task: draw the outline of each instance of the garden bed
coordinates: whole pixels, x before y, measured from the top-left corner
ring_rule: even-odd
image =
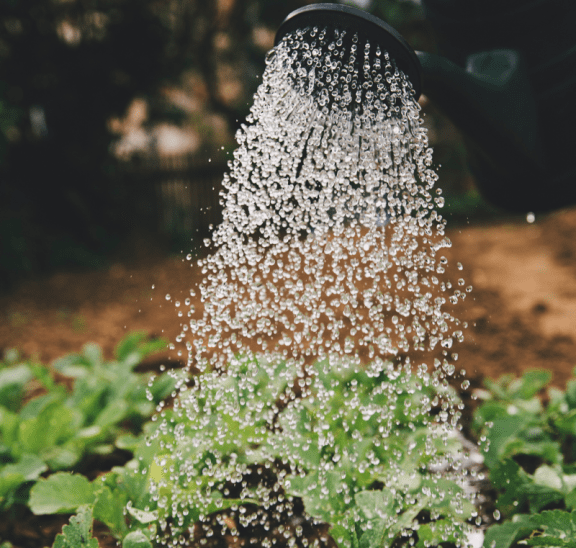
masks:
[[[121,539],[123,548],[152,548],[149,538],[179,538],[179,546],[236,548],[251,545],[284,547],[403,546],[412,539],[417,548],[434,545],[468,522],[486,535],[485,547],[512,548],[517,540],[529,538],[541,546],[545,536],[556,546],[569,546],[576,519],[576,379],[569,380],[565,392],[550,386],[551,372],[531,369],[519,379],[509,375],[475,388],[462,383],[459,395],[467,405],[460,423],[463,435],[437,428],[451,419],[443,416],[444,402],[458,403],[445,388],[388,367],[376,376],[362,368],[314,366],[305,389],[296,390],[297,371],[280,362],[271,368],[253,360],[237,362],[227,375],[205,373],[193,379],[178,406],[187,412],[180,416],[167,397],[178,382],[178,371],[159,372],[153,384],[137,365],[165,343],[133,332],[115,348],[115,361],[105,362],[97,345],[86,345],[81,354],[65,356],[54,363],[51,373],[34,362],[21,362],[13,352],[0,368],[0,451],[0,537],[3,548],[32,548],[52,545],[57,534],[55,548],[112,547]],[[450,472],[455,453],[464,454],[465,477]],[[326,445],[317,434],[328,431],[318,419],[320,410],[335,439]],[[327,462],[335,463],[332,480],[318,483]],[[393,412],[383,423],[370,414],[375,407]],[[166,402],[159,421],[149,420],[157,403]],[[376,442],[387,419],[393,434]],[[75,379],[70,390],[53,380],[57,377]],[[467,502],[466,489],[477,493],[474,505]],[[222,462],[205,460],[211,453],[224,455]],[[201,525],[196,522],[204,511],[209,516]],[[362,469],[376,457],[379,465]],[[398,522],[389,523],[389,516],[398,514]],[[385,534],[396,540],[383,544]]]
[[[520,221],[497,225],[455,228],[448,234],[454,244],[447,254],[451,262],[462,261],[466,280],[474,285],[474,292],[467,298],[458,315],[469,324],[465,342],[458,347],[458,364],[466,371],[472,387],[461,394],[466,404],[462,420],[463,431],[469,438],[477,435],[481,426],[474,423],[473,411],[479,400],[469,398],[473,390],[482,388],[485,378],[499,378],[504,372],[516,375],[534,368],[551,370],[553,384],[564,389],[576,363],[576,241],[576,209],[556,214],[531,225]],[[46,363],[72,351],[79,351],[86,341],[93,341],[102,346],[105,358],[111,358],[114,348],[127,331],[141,329],[151,335],[173,340],[180,331],[181,320],[173,301],[189,296],[189,288],[201,278],[192,262],[184,257],[167,259],[156,258],[130,264],[116,264],[106,271],[87,273],[63,273],[46,280],[24,283],[11,294],[0,298],[0,309],[4,315],[0,328],[0,349],[19,348],[25,357],[35,356]],[[0,539],[11,539],[17,548],[49,547],[69,515],[36,516],[23,506],[0,518]],[[92,454],[77,471],[92,479],[115,466],[123,466],[131,457],[130,451],[117,448],[105,455]],[[553,456],[520,451],[513,461],[518,466],[505,472],[527,481],[543,466],[556,467]],[[567,491],[563,500],[549,484],[549,504],[540,508],[527,494],[521,501],[523,512],[555,508],[570,509],[572,502]],[[182,359],[173,351],[147,358],[137,371],[159,371],[160,364],[178,368]],[[489,523],[494,511],[495,491],[482,480],[477,483],[485,491],[484,524]],[[96,522],[94,531],[101,546],[114,546],[116,541],[103,524]],[[514,394],[503,384],[500,396],[507,405],[516,397],[531,402],[535,393]],[[570,465],[573,451],[571,434],[560,445]],[[237,538],[223,538],[211,540],[211,545],[240,546]],[[41,383],[31,384],[25,397],[29,400],[43,392]],[[333,545],[325,531],[314,530],[313,535],[324,545]],[[555,472],[551,485],[566,483],[561,472]],[[166,293],[172,295],[172,302],[165,300]],[[544,468],[540,476],[550,471]],[[508,507],[509,516],[515,510]],[[542,412],[536,408],[535,417]]]
[[[475,289],[460,308],[458,317],[469,323],[465,341],[459,348],[460,362],[471,378],[496,377],[505,372],[518,374],[527,369],[538,367],[553,370],[555,384],[562,386],[570,375],[576,359],[576,209],[570,209],[529,224],[521,219],[487,226],[461,226],[447,231],[454,247],[446,252],[452,262],[459,261],[464,265],[463,276]],[[185,257],[164,258],[158,253],[147,251],[136,261],[115,263],[109,269],[85,273],[64,272],[43,280],[24,282],[11,293],[0,297],[0,351],[16,347],[26,356],[35,356],[47,363],[67,353],[79,351],[88,340],[102,346],[105,356],[111,357],[115,346],[129,330],[141,330],[173,340],[180,331],[181,321],[173,304],[164,299],[168,293],[175,300],[189,298],[189,288],[200,280],[200,274]],[[165,359],[178,360],[176,352]]]

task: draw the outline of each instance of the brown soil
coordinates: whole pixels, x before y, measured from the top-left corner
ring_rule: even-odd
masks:
[[[571,376],[576,363],[576,208],[540,218],[533,224],[520,220],[454,228],[447,233],[454,245],[445,253],[451,263],[461,262],[464,266],[462,276],[475,287],[460,307],[458,317],[469,324],[465,341],[457,348],[459,364],[473,380],[473,386],[479,386],[483,377],[495,378],[507,373],[517,375],[530,368],[544,368],[553,371],[555,384],[562,387]],[[24,282],[11,293],[0,297],[0,352],[16,347],[25,357],[34,357],[46,364],[67,353],[80,351],[85,342],[93,341],[101,345],[107,357],[112,357],[114,347],[128,331],[141,330],[173,341],[180,331],[183,319],[177,313],[186,307],[175,308],[175,300],[183,301],[190,296],[189,289],[197,285],[202,276],[194,262],[182,257],[162,258],[157,256],[129,264],[118,263],[105,271],[82,273],[60,273],[44,280]],[[13,524],[20,527],[21,548],[48,545],[66,519],[41,519],[27,514],[15,517]],[[114,545],[103,529],[99,535],[101,546]],[[175,353],[167,351],[162,360],[182,360]]]
[[[570,209],[539,219],[533,224],[518,220],[501,223],[453,228],[447,232],[454,245],[448,254],[451,262],[460,261],[464,266],[462,276],[475,288],[460,308],[459,317],[469,323],[465,342],[458,347],[459,363],[472,377],[497,377],[505,373],[519,374],[529,368],[545,368],[553,371],[555,384],[562,386],[571,375],[576,362],[576,209]],[[93,341],[101,345],[109,358],[115,346],[129,330],[143,330],[173,341],[180,331],[183,318],[178,317],[175,302],[189,297],[189,290],[202,277],[194,262],[183,257],[155,258],[130,264],[116,264],[107,270],[83,273],[59,273],[47,279],[23,283],[10,294],[0,297],[0,351],[16,347],[24,356],[33,357],[47,363],[67,353],[80,351],[85,342]],[[171,294],[171,302],[165,299],[166,294]]]

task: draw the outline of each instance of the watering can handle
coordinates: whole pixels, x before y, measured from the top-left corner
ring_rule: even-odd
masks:
[[[476,153],[481,157],[485,173],[487,164],[502,178],[502,174],[518,177],[526,176],[532,178],[537,174],[543,174],[544,170],[538,135],[538,121],[536,105],[523,60],[518,51],[506,49],[478,53],[468,56],[465,70],[444,57],[426,52],[416,52],[422,69],[422,92],[449,117],[460,130]]]

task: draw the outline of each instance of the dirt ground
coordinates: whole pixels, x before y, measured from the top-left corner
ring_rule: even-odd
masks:
[[[458,347],[459,364],[472,378],[497,377],[505,373],[519,374],[529,368],[546,368],[554,372],[554,384],[564,386],[576,364],[576,207],[539,218],[531,224],[522,219],[449,228],[448,234],[453,243],[449,259],[464,264],[463,276],[475,287],[461,307],[460,318],[469,323],[465,342]],[[86,342],[92,341],[101,345],[108,357],[112,357],[113,348],[128,331],[141,330],[173,340],[180,331],[181,319],[173,303],[189,296],[189,289],[201,276],[194,260],[189,261],[183,256],[166,258],[151,257],[129,264],[117,263],[107,270],[83,273],[60,273],[47,279],[22,283],[9,294],[0,297],[0,352],[16,347],[25,357],[35,357],[47,363],[64,354],[79,351]],[[179,359],[176,355],[166,352],[166,359]],[[165,294],[171,294],[172,301],[166,301]]]

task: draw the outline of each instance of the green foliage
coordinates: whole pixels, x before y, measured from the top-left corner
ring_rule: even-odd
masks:
[[[506,375],[497,381],[485,381],[489,392],[484,395],[485,400],[476,411],[473,426],[478,436],[485,437],[485,464],[490,469],[491,479],[498,492],[497,507],[505,518],[525,511],[538,512],[552,505],[561,506],[569,510],[576,508],[576,464],[575,460],[576,420],[576,400],[572,398],[576,390],[576,381],[570,381],[566,393],[554,388],[549,388],[547,394],[547,405],[543,405],[540,395],[551,380],[551,372],[534,370],[526,373],[518,380]]]
[[[514,516],[513,520],[497,525],[492,526],[487,532],[484,545],[494,548],[508,548],[517,543],[521,545],[553,547],[576,548],[576,511],[570,512],[558,510],[553,510],[531,515],[522,514]]]
[[[473,426],[478,436],[483,440],[486,453],[485,464],[489,468],[492,485],[497,494],[496,507],[504,519],[502,523],[494,525],[487,530],[484,546],[494,548],[508,548],[516,543],[532,546],[575,546],[576,528],[576,380],[568,381],[566,392],[549,386],[552,376],[549,371],[531,370],[518,379],[507,375],[496,381],[485,380],[488,391],[480,393],[484,401],[475,412]]]
[[[78,512],[82,507],[88,507],[94,518],[105,524],[117,538],[125,538],[129,531],[125,515],[126,507],[136,525],[145,525],[158,519],[157,513],[149,513],[153,517],[147,519],[147,512],[132,508],[131,504],[148,505],[150,501],[147,479],[135,471],[134,460],[128,466],[115,468],[110,472],[99,477],[91,482],[84,476],[67,472],[59,472],[37,482],[31,489],[29,507],[36,515]],[[133,535],[131,542],[136,543],[139,537]]]
[[[25,364],[21,364],[10,368],[0,369],[0,402],[2,402],[4,408],[10,411],[16,411],[19,406],[23,396],[25,386],[32,377],[32,372],[29,366]]]
[[[149,383],[151,375],[135,373],[134,367],[145,357],[165,347],[166,343],[160,340],[149,341],[144,333],[134,333],[125,337],[116,350],[116,361],[104,362],[100,348],[95,345],[86,345],[82,354],[66,356],[55,363],[54,368],[65,375],[76,379],[71,394],[61,385],[57,385],[46,367],[32,363],[0,363],[0,488],[0,510],[6,509],[17,502],[26,503],[30,487],[43,473],[74,469],[89,453],[104,454],[114,451],[116,441],[127,444],[126,434],[140,432],[144,421],[152,415],[155,406],[174,389],[176,380],[167,374],[160,375],[158,383]],[[61,476],[57,474],[38,482],[30,503],[36,513],[49,513],[74,511],[79,505],[94,501],[79,488],[82,476]],[[22,399],[28,382],[34,378],[44,386],[46,393],[22,406]],[[45,504],[44,493],[58,494],[55,505]],[[65,495],[74,492],[78,499],[69,500]],[[66,487],[66,482],[75,482],[76,488]]]
[[[379,376],[371,376],[367,371],[357,368],[334,369],[321,362],[315,367],[316,383],[312,382],[312,392],[327,395],[304,401],[304,406],[289,405],[279,418],[284,441],[274,440],[273,445],[282,448],[276,455],[282,459],[300,457],[296,467],[301,473],[289,477],[286,483],[288,493],[302,498],[307,512],[316,518],[349,531],[340,539],[341,544],[353,543],[353,535],[358,534],[360,546],[383,546],[383,537],[390,544],[409,529],[417,515],[425,509],[437,517],[446,517],[458,527],[471,515],[471,505],[464,499],[462,491],[453,480],[439,478],[428,472],[429,466],[443,455],[461,451],[460,443],[445,437],[430,424],[431,399],[442,394],[443,389],[424,386],[420,380],[410,375],[390,376],[385,370]],[[321,424],[329,425],[328,441],[322,441]],[[291,412],[300,408],[296,431],[289,426],[295,419]],[[309,487],[323,483],[327,486],[328,493]],[[395,409],[393,414],[383,418],[382,410]],[[356,522],[354,532],[349,529],[350,517]],[[377,483],[384,484],[383,490],[372,490]],[[441,532],[436,539],[450,540]]]
[[[69,524],[64,526],[62,534],[57,535],[53,548],[98,548],[98,541],[92,537],[92,512],[89,506],[83,506],[78,509],[77,515],[72,517]]]
[[[153,548],[149,538],[140,530],[136,530],[129,533],[124,539],[122,544],[122,548]]]
[[[307,515],[330,524],[333,537],[343,546],[386,546],[412,529],[419,512],[426,511],[435,517],[423,530],[421,543],[454,540],[462,530],[473,509],[456,482],[448,477],[443,479],[428,471],[434,460],[461,451],[460,443],[432,431],[425,403],[446,389],[419,386],[416,378],[405,374],[389,376],[385,371],[376,377],[357,367],[331,368],[324,362],[317,364],[306,379],[299,370],[279,362],[273,371],[256,361],[240,360],[230,366],[227,374],[208,372],[195,379],[195,385],[176,409],[161,412],[151,446],[142,445],[135,450],[135,462],[146,475],[150,497],[131,507],[128,513],[143,524],[154,521],[172,523],[171,535],[187,528],[204,516],[235,506],[263,504],[258,486],[242,483],[252,466],[265,466],[277,474],[279,483],[288,497],[299,497],[303,502]],[[230,482],[244,485],[239,496],[226,495]],[[380,414],[388,409],[396,409],[384,422]],[[294,382],[304,389],[297,395]],[[392,486],[397,494],[389,495]],[[274,463],[284,463],[279,469]]]
[[[33,513],[38,515],[45,514],[68,513],[75,512],[80,506],[87,505],[94,503],[94,490],[92,484],[85,476],[77,474],[72,474],[65,472],[58,472],[45,479],[39,480],[33,487],[30,494],[29,506]]]
[[[331,525],[331,534],[341,546],[383,548],[418,528],[418,548],[458,539],[473,509],[454,480],[426,472],[435,455],[448,455],[461,451],[460,443],[432,433],[425,404],[422,411],[422,398],[431,399],[446,390],[420,385],[411,375],[371,375],[358,368],[331,369],[321,362],[307,373],[315,373],[307,383],[301,372],[281,362],[272,371],[256,361],[238,360],[225,375],[210,371],[197,378],[187,397],[185,391],[174,409],[165,409],[155,420],[144,425],[144,435],[119,437],[116,444],[133,450],[134,460],[90,482],[75,474],[58,473],[36,483],[29,502],[33,512],[74,512],[88,503],[95,518],[105,523],[124,546],[147,546],[153,536],[162,534],[168,522],[172,537],[212,513],[263,504],[269,495],[263,495],[262,486],[244,482],[252,466],[265,466],[275,473],[287,496],[302,498],[307,515]],[[393,433],[384,445],[378,412],[391,408],[412,409],[411,413],[392,412],[388,426]],[[418,516],[423,510],[433,517],[430,523],[418,524]],[[229,494],[230,482],[243,486],[240,494]],[[283,473],[277,462],[289,463],[291,472]],[[294,390],[296,385],[306,388],[298,394]]]
[[[149,376],[134,373],[135,365],[163,344],[132,333],[117,346],[114,362],[106,363],[98,346],[86,345],[82,354],[61,359],[54,366],[77,381],[69,394],[36,364],[22,364],[13,356],[0,370],[0,391],[8,405],[0,407],[0,503],[4,509],[16,503],[26,503],[35,514],[77,513],[56,540],[53,548],[96,546],[91,533],[92,518],[104,523],[125,548],[152,548],[154,539],[177,535],[211,514],[261,505],[271,493],[246,479],[255,466],[270,470],[287,499],[301,498],[307,515],[330,525],[330,533],[340,547],[385,548],[408,538],[418,548],[458,542],[475,512],[451,474],[430,472],[440,459],[449,459],[463,450],[459,442],[435,431],[434,412],[445,401],[455,401],[450,389],[383,365],[378,374],[354,367],[329,367],[325,361],[303,371],[284,363],[266,364],[246,359],[235,360],[226,374],[209,370],[181,393],[173,408],[162,410],[152,421],[143,422],[152,408],[139,405],[168,396],[184,379],[184,374],[161,375],[159,384],[149,383]],[[576,381],[570,381],[565,392],[548,386],[552,375],[545,371],[530,371],[518,380],[508,377],[488,382],[472,424],[477,435],[483,439],[487,465],[502,521],[486,529],[485,548],[511,548],[515,545],[576,547],[576,455],[573,451],[575,430]],[[82,454],[118,447],[133,452],[133,460],[91,481],[73,470],[79,446]],[[22,406],[18,399],[25,394],[26,385],[33,377],[43,383],[48,392]],[[128,419],[139,425],[130,432],[119,425]]]

